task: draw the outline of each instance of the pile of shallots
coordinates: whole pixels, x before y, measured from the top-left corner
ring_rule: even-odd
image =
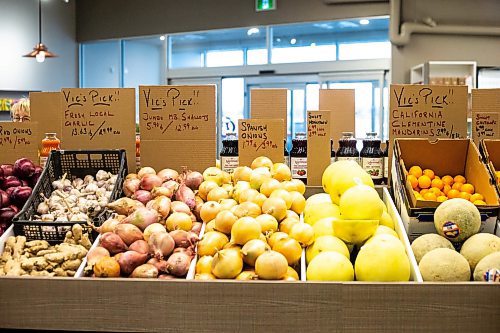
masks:
[[[100,277],[110,276],[153,277],[167,278],[172,277],[184,277],[187,273],[191,261],[194,256],[195,247],[202,225],[199,214],[203,201],[194,194],[203,180],[203,176],[199,172],[184,170],[180,175],[177,171],[170,169],[164,169],[158,172],[149,167],[142,167],[137,174],[128,174],[123,185],[123,191],[126,196],[108,204],[108,208],[114,211],[115,215],[104,223],[98,229],[101,234],[100,245],[96,250],[89,254],[87,273]]]

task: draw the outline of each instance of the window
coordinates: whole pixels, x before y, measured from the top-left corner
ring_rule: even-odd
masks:
[[[339,60],[371,59],[390,58],[391,56],[391,42],[363,42],[361,43],[347,43],[339,45]]]
[[[90,87],[97,88],[116,87],[120,87],[120,56],[121,52],[120,41],[115,41],[86,43],[82,45],[82,58],[80,61],[82,74],[81,77],[81,88]]]
[[[222,85],[221,89],[222,93],[222,137],[225,137],[229,133],[237,133],[238,129],[238,119],[244,119],[244,78],[226,78],[222,80]]]
[[[239,66],[243,65],[244,61],[243,56],[243,51],[239,50],[234,50],[230,51],[208,51],[206,54],[206,66],[209,67],[235,66]]]
[[[251,49],[247,50],[247,64],[250,65],[259,65],[266,64],[268,55],[267,49]]]

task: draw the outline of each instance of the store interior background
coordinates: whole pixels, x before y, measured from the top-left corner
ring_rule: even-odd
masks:
[[[483,81],[484,86],[500,86],[500,35],[493,36],[426,34],[412,34],[407,45],[401,46],[392,45],[385,58],[338,61],[300,62],[293,64],[273,64],[246,66],[199,68],[168,68],[167,64],[174,64],[168,46],[179,36],[203,34],[211,30],[241,28],[244,32],[253,27],[259,27],[266,48],[266,26],[276,32],[294,23],[310,25],[338,20],[352,20],[389,18],[392,4],[388,1],[368,1],[360,3],[327,5],[328,0],[278,0],[276,11],[256,12],[254,0],[186,0],[179,2],[152,0],[146,2],[129,0],[68,0],[42,0],[43,16],[43,42],[59,56],[39,64],[33,59],[20,57],[31,49],[38,39],[38,2],[33,0],[0,0],[2,19],[0,23],[0,40],[2,44],[0,55],[0,97],[15,92],[22,94],[31,91],[57,91],[64,87],[135,87],[150,84],[216,83],[219,87],[219,120],[240,107],[247,116],[247,101],[225,103],[224,92],[232,94],[231,86],[244,82],[245,94],[250,87],[288,87],[291,92],[290,101],[300,105],[300,112],[314,108],[316,101],[306,102],[309,87],[314,90],[324,87],[345,87],[341,84],[357,79],[373,82],[372,93],[381,95],[380,84],[386,87],[391,83],[410,83],[410,68],[430,60],[459,61],[476,61],[478,69],[485,68],[493,78]],[[401,22],[422,22],[430,17],[439,25],[480,26],[500,29],[500,2],[496,0],[441,0],[401,0]],[[387,97],[377,98],[373,96],[371,115],[357,113],[356,136],[362,137],[367,130],[375,130],[385,137],[387,120],[380,109],[386,109]],[[299,123],[291,122],[290,135],[302,130]],[[275,70],[275,75],[259,75],[260,70]],[[389,31],[387,26],[385,40],[389,42]],[[232,128],[220,128],[223,134]],[[245,78],[239,82],[226,79]],[[159,40],[162,35],[167,35],[166,41]]]

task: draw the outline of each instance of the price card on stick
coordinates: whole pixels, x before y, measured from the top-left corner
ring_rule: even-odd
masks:
[[[87,149],[91,150],[106,149],[126,149],[128,169],[131,169],[136,164],[135,154],[135,93],[133,88],[63,88],[61,92],[62,124],[62,132],[61,145],[62,149]]]
[[[156,169],[170,168],[181,171],[183,167],[202,172],[208,167],[215,166],[216,160],[216,96],[215,85],[188,85],[184,86],[139,86],[139,114],[141,141],[141,166],[150,166]]]
[[[271,159],[275,163],[284,163],[284,143],[282,134],[284,125],[283,119],[239,119],[239,133],[238,142],[239,166],[250,166],[253,160],[260,156],[265,156]]]
[[[0,164],[13,164],[18,158],[28,158],[38,165],[38,143],[35,139],[39,137],[38,128],[38,122],[0,122]]]
[[[500,89],[472,89],[472,138],[477,145],[481,139],[499,139],[500,137],[499,119],[500,109]]]
[[[283,130],[284,134],[284,140],[287,136],[287,89],[280,88],[264,89],[250,89],[250,114],[252,119],[283,119],[285,125]]]
[[[331,164],[331,147],[330,143],[331,133],[331,127],[330,123],[331,119],[331,111],[307,111],[307,185],[321,186],[322,182],[322,177],[324,170]]]
[[[331,130],[331,136],[336,146],[342,135],[342,132],[355,132],[355,89],[321,89],[319,92],[319,110],[331,110],[331,116],[330,122]]]
[[[57,137],[61,139],[63,123],[62,124],[61,99],[61,92],[29,92],[30,103],[31,121],[38,122],[40,130],[37,138],[33,138],[37,143],[41,150],[41,140],[45,138],[45,133],[56,133]]]

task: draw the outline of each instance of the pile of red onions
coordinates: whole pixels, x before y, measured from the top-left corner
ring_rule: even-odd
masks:
[[[37,182],[42,172],[42,168],[36,165],[30,160],[26,158],[21,158],[13,164],[5,164],[0,166],[0,235],[2,235],[9,226],[13,217],[21,210],[28,199],[31,195],[32,189]]]

